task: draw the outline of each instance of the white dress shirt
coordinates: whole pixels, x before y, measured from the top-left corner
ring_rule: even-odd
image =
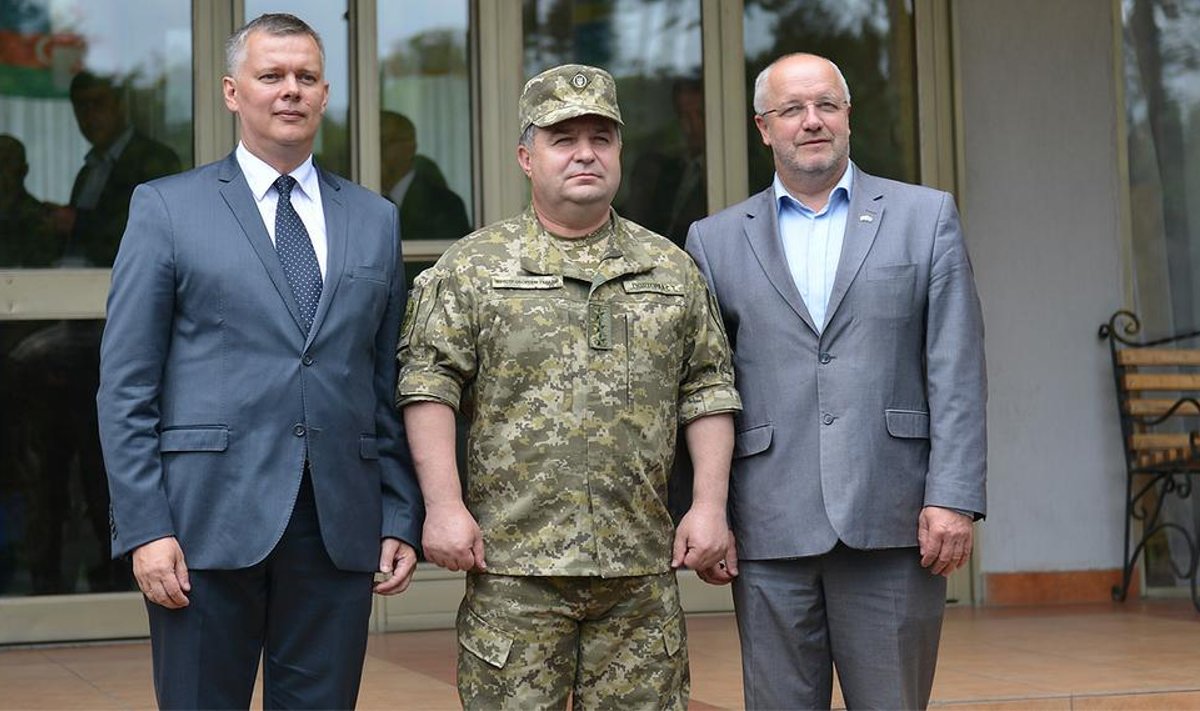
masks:
[[[852,183],[852,163],[847,168],[833,189],[825,206],[819,211],[815,212],[791,195],[776,173],[773,184],[781,241],[793,280],[818,330],[823,330],[826,319],[826,310],[839,263],[846,226]]]
[[[291,193],[291,202],[309,234],[317,259],[322,279],[326,278],[327,252],[327,239],[319,186],[319,177],[310,156],[290,174],[298,183]],[[275,240],[275,222],[278,193],[273,187],[274,181],[281,175],[274,168],[253,154],[240,142],[234,154],[245,177],[273,244]]]

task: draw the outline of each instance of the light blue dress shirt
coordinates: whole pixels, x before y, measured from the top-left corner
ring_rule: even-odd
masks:
[[[826,317],[826,310],[836,274],[842,248],[850,200],[853,166],[848,165],[839,182],[835,185],[825,206],[817,213],[801,203],[788,192],[777,173],[772,184],[777,205],[779,229],[783,248],[793,280],[818,330],[823,330]]]

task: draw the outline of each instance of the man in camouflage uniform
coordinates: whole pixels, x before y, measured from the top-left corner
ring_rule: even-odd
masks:
[[[669,241],[617,216],[610,207],[620,181],[620,117],[612,76],[594,67],[567,65],[548,70],[527,82],[520,101],[519,163],[532,184],[532,205],[525,213],[482,229],[456,243],[415,284],[399,350],[402,371],[397,389],[427,510],[423,541],[427,559],[449,569],[470,571],[458,618],[460,695],[466,708],[562,708],[571,694],[575,708],[685,709],[689,690],[685,631],[673,569],[683,564],[699,570],[718,565],[728,539],[725,504],[733,437],[732,414],[742,407],[733,385],[728,347],[716,307],[694,263]],[[682,423],[695,466],[694,504],[674,532],[665,501],[677,426]],[[470,419],[466,504],[455,468],[454,407]]]

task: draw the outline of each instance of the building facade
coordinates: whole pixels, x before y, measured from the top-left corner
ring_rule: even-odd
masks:
[[[104,213],[118,177],[135,182],[225,157],[236,141],[235,123],[220,99],[224,39],[246,19],[268,11],[292,11],[323,35],[332,93],[316,152],[319,163],[397,200],[401,207],[404,250],[411,278],[466,231],[520,211],[528,196],[516,163],[517,99],[524,79],[555,63],[575,61],[605,66],[617,78],[625,119],[622,189],[615,204],[623,214],[680,241],[690,222],[769,185],[771,160],[753,128],[750,105],[754,75],[776,55],[803,50],[830,56],[843,69],[853,94],[852,159],[869,172],[950,190],[958,198],[983,304],[989,369],[990,504],[971,569],[952,580],[951,597],[973,605],[1106,599],[1122,563],[1124,474],[1107,351],[1094,334],[1118,307],[1138,309],[1149,332],[1195,328],[1200,312],[1200,219],[1187,220],[1200,176],[1200,63],[1200,0],[512,0],[0,0],[0,135],[0,290],[0,643],[127,637],[146,633],[141,601],[121,563],[106,563],[107,499],[94,431],[95,364],[115,237],[100,237],[123,217]],[[423,567],[409,593],[376,603],[376,630],[449,625],[463,583],[457,575]],[[728,609],[729,593],[688,579],[684,590],[690,610]],[[1156,573],[1173,552],[1168,542],[1153,551],[1145,588],[1172,591],[1178,581]],[[422,209],[405,210],[402,178],[411,172],[428,187]],[[136,140],[177,161],[121,161]],[[1190,524],[1196,515],[1186,502],[1173,515]]]

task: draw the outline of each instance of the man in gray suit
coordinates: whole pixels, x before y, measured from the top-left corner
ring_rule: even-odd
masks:
[[[981,312],[954,202],[947,193],[870,176],[849,161],[850,92],[838,68],[825,58],[799,53],[782,57],[758,76],[753,103],[762,140],[773,150],[777,179],[764,192],[693,225],[686,243],[720,304],[734,354],[736,382],[745,407],[737,426],[730,496],[731,522],[738,541],[722,563],[699,573],[711,583],[733,582],[747,708],[830,708],[834,666],[849,708],[916,708],[928,705],[945,602],[945,577],[968,560],[974,521],[985,513],[985,376]]]
[[[262,656],[265,707],[349,708],[355,704],[363,664],[374,572],[382,573],[374,591],[387,595],[405,589],[413,571],[423,514],[401,423],[390,401],[396,378],[395,349],[405,298],[396,209],[390,202],[312,164],[312,147],[329,95],[320,40],[311,27],[292,15],[274,14],[251,21],[227,43],[226,106],[238,115],[242,142],[225,160],[138,186],[114,267],[101,355],[100,428],[112,499],[113,554],[131,555],[138,584],[147,598],[157,700],[163,708],[247,708]]]

